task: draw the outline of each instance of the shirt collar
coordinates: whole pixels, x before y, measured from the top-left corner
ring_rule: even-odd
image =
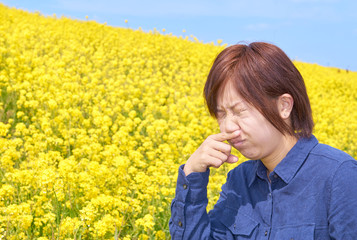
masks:
[[[318,143],[318,141],[315,136],[312,135],[310,138],[300,138],[298,141],[288,153],[282,161],[275,167],[274,171],[287,185],[298,171],[311,151]],[[249,181],[249,188],[258,176],[259,177],[265,179],[266,177],[266,168],[262,162],[258,160],[255,165],[254,170],[255,174],[251,174]]]

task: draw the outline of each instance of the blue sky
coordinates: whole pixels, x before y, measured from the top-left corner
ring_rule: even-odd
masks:
[[[103,0],[99,1],[89,0],[0,0],[5,5],[31,11],[39,11],[45,15],[51,15],[55,12],[57,16],[66,16],[76,19],[84,20],[87,15],[90,19],[102,23],[107,22],[108,25],[137,29],[140,27],[145,31],[156,29],[161,31],[165,27],[166,32],[178,36],[188,36],[193,35],[205,43],[221,39],[229,45],[244,41],[248,42],[257,41],[265,41],[276,44],[286,52],[291,59],[328,66],[357,71],[357,1],[353,0],[237,0],[141,0]],[[128,20],[127,25],[124,20]]]

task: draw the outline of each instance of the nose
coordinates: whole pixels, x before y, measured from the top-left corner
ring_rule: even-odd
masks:
[[[230,133],[234,132],[238,130],[241,130],[238,120],[233,117],[235,116],[231,116],[227,115],[224,119],[220,121],[219,125],[220,127],[220,131],[223,132]]]

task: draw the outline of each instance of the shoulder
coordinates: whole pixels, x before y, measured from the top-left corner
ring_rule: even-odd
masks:
[[[355,179],[357,183],[357,161],[351,156],[345,152],[325,144],[317,144],[315,148],[310,152],[310,159],[313,159],[312,163],[316,165],[316,170],[319,169],[317,172],[321,174],[325,172],[329,178],[330,186],[334,184],[346,184],[348,179]]]
[[[324,163],[327,163],[339,165],[347,161],[355,160],[354,158],[345,152],[336,148],[332,147],[328,145],[319,143],[314,147],[310,153],[311,157],[316,157],[322,160],[324,160]]]

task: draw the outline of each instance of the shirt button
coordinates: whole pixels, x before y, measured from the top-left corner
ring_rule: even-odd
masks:
[[[266,237],[268,235],[268,231],[265,231],[264,235],[265,234]]]
[[[181,228],[183,225],[181,221],[179,221],[178,224]]]
[[[183,186],[184,189],[187,189],[188,186],[185,184]]]

